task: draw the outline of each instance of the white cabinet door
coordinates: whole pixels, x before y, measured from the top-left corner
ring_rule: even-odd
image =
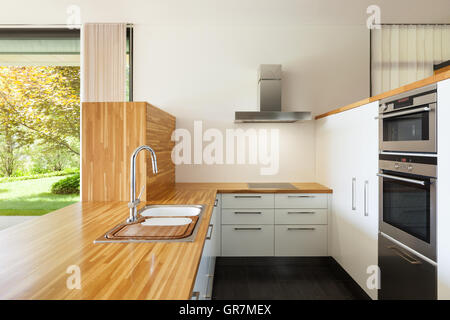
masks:
[[[241,209],[242,208],[274,208],[274,194],[266,193],[267,194],[246,193],[241,194],[222,194],[222,208],[230,208],[232,209],[237,208]]]
[[[314,209],[295,208],[291,209],[275,209],[275,225],[286,224],[311,224],[326,225],[328,217],[328,209]]]
[[[222,225],[222,256],[274,256],[274,225]]]
[[[209,261],[208,268],[206,275],[206,290],[205,299],[210,300],[212,297],[212,293],[214,280],[215,264],[217,256],[220,256],[221,247],[221,243],[220,239],[221,235],[221,199],[220,195],[217,195],[210,222],[210,229],[209,240],[207,239],[205,243],[205,247],[208,242],[208,246],[206,249],[206,253],[209,257]]]
[[[221,203],[221,196],[219,193],[216,197],[216,201],[215,204],[213,217],[214,219],[214,229],[215,227],[213,238],[214,248],[213,252],[214,250],[213,256],[216,257],[221,256],[221,218],[222,214]]]
[[[206,299],[208,283],[208,274],[210,261],[210,257],[208,254],[210,244],[210,240],[205,240],[205,242],[200,262],[198,269],[196,278],[194,286],[192,300],[202,300]]]
[[[222,209],[222,224],[274,224],[274,209]]]
[[[275,194],[275,208],[327,208],[327,201],[328,199],[327,194],[301,194],[298,193],[294,194]]]
[[[275,225],[275,256],[327,256],[327,225]]]
[[[377,299],[377,290],[368,288],[366,284],[368,277],[367,270],[368,266],[377,265],[378,211],[378,182],[376,176],[378,168],[378,122],[374,119],[378,114],[378,101],[366,105],[318,120],[316,126],[316,173],[318,182],[328,186],[333,189],[331,214],[329,221],[329,252],[338,262],[371,297]]]
[[[211,299],[212,295],[213,282],[216,258],[220,253],[220,195],[218,195],[213,209],[202,253],[200,264],[198,269],[193,291],[193,300],[199,299],[200,300]]]
[[[450,119],[450,79],[438,83],[437,94],[438,92],[438,135],[437,139],[438,143],[438,168],[437,191],[437,240],[438,284],[438,299],[450,299],[450,256],[449,252],[450,244],[450,203],[448,199],[450,192],[450,127],[447,120]]]

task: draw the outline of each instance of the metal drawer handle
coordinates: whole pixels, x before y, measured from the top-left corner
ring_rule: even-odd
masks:
[[[417,265],[422,263],[420,261],[415,259],[411,256],[405,252],[401,251],[401,250],[394,246],[388,246],[387,248],[392,250],[399,256],[411,264],[414,264]]]
[[[288,198],[315,198],[315,196],[309,195],[310,196],[302,195],[288,195]]]
[[[213,224],[210,224],[208,228],[210,231],[209,235],[207,235],[206,240],[210,240],[212,236],[213,230]]]
[[[237,195],[233,197],[238,198],[261,198],[261,196],[259,195],[245,196],[243,195],[239,196]]]
[[[355,195],[356,181],[356,177],[353,177],[352,180],[352,210],[356,210]]]
[[[425,186],[425,181],[418,180],[406,178],[396,176],[392,175],[377,173],[377,176],[385,178],[387,178],[400,181],[417,184]]]
[[[368,216],[369,215],[368,208],[368,187],[369,181],[366,180],[364,183],[364,216]]]
[[[199,300],[200,294],[201,293],[196,291],[192,293],[191,301],[194,297],[196,299],[194,300]]]
[[[237,231],[250,230],[262,230],[262,228],[258,227],[260,228],[240,228],[237,227],[233,229]]]
[[[248,212],[236,211],[233,213],[238,214],[262,214],[262,212]]]
[[[314,214],[317,212],[309,211],[301,211],[297,212],[286,212],[289,214]]]
[[[298,227],[300,228],[288,228],[286,229],[290,231],[293,230],[306,230],[313,231],[316,229],[314,228],[310,228],[312,227],[306,228],[302,228]]]

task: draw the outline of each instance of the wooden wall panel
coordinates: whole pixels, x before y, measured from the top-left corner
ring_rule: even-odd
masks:
[[[81,197],[82,201],[130,201],[130,156],[138,146],[146,144],[155,150],[159,171],[158,175],[153,175],[150,154],[144,150],[138,155],[136,170],[137,175],[136,190],[137,195],[142,187],[146,183],[146,191],[140,200],[148,200],[157,198],[175,186],[175,167],[171,159],[171,154],[174,144],[171,140],[172,133],[175,129],[175,117],[145,102],[109,102],[93,103],[83,103],[82,110],[82,183]]]
[[[140,145],[145,144],[146,134],[146,103],[142,102],[133,103],[111,102],[104,102],[100,103],[83,103],[82,108],[82,156],[81,201],[130,201],[129,193],[130,159],[132,152]],[[137,193],[145,180],[146,162],[144,157],[140,155],[137,162]]]
[[[147,200],[156,200],[175,186],[175,166],[171,159],[171,153],[175,143],[171,140],[171,136],[176,127],[176,121],[175,117],[149,104],[147,106],[147,144],[153,148],[156,154],[159,172],[157,175],[153,175],[150,157],[147,158]]]

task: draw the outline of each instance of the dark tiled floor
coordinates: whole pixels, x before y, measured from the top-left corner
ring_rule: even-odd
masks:
[[[262,300],[271,300],[275,299],[286,300],[322,300],[326,299],[335,300],[365,300],[370,299],[366,294],[356,283],[339,265],[333,258],[329,257],[218,257],[216,262],[213,292],[213,299]]]

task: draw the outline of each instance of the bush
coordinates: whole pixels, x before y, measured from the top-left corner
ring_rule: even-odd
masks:
[[[27,172],[24,170],[20,168],[16,169],[10,177],[22,177],[27,175]]]
[[[36,174],[24,176],[14,177],[6,177],[0,178],[0,183],[28,180],[35,179],[47,178],[49,177],[62,176],[71,175],[77,173],[79,174],[79,169],[72,169],[68,168],[70,169],[65,169],[62,171],[52,172],[40,174]]]
[[[74,175],[73,175],[61,180],[54,183],[51,188],[51,192],[55,194],[79,194],[80,192],[80,177],[79,173]]]

